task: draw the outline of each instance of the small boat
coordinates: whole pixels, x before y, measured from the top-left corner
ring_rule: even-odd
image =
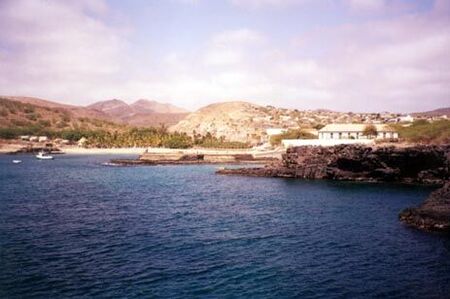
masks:
[[[37,159],[44,160],[52,160],[53,158],[54,157],[43,152],[39,152],[36,156]]]
[[[108,166],[113,167],[122,166],[121,164],[108,162],[105,162],[101,164],[104,166]]]
[[[12,163],[17,164],[22,163],[22,160],[13,160]]]

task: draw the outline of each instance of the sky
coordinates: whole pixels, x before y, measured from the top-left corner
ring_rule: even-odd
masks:
[[[340,111],[379,112],[383,111],[404,112],[424,111],[450,106],[450,0],[128,0],[0,0],[0,95],[33,96],[78,105],[86,105],[97,101],[118,98],[130,103],[138,99],[148,99],[171,103],[192,110],[214,102],[242,100],[257,104],[300,109],[313,109],[324,108]]]

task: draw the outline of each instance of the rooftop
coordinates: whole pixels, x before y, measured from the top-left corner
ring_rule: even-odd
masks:
[[[365,127],[369,125],[371,125],[375,126],[378,132],[394,132],[395,130],[388,126],[383,124],[329,124],[327,125],[318,131],[321,132],[360,132],[364,131]]]

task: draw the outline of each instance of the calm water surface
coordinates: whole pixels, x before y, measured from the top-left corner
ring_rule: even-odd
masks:
[[[440,235],[423,233],[403,226],[397,219],[398,212],[405,207],[421,203],[431,190],[427,188],[278,179],[219,176],[214,174],[215,166],[107,167],[99,165],[113,156],[59,156],[53,161],[38,161],[29,156],[21,156],[23,163],[16,166],[10,162],[18,156],[0,156],[0,298],[80,298],[84,297],[157,298],[362,298],[382,297],[403,298],[448,298],[450,293],[450,238]]]

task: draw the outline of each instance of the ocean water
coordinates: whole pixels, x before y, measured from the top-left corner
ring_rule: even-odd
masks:
[[[20,156],[24,163],[16,165],[10,162],[18,156],[0,156],[0,298],[374,298],[448,298],[450,293],[450,240],[448,236],[420,232],[400,224],[397,215],[403,208],[420,203],[431,192],[430,188],[394,185],[346,183],[284,179],[236,177],[214,175],[215,166],[104,167],[100,164],[113,156],[67,156],[57,156],[55,161],[38,161],[29,156]]]

